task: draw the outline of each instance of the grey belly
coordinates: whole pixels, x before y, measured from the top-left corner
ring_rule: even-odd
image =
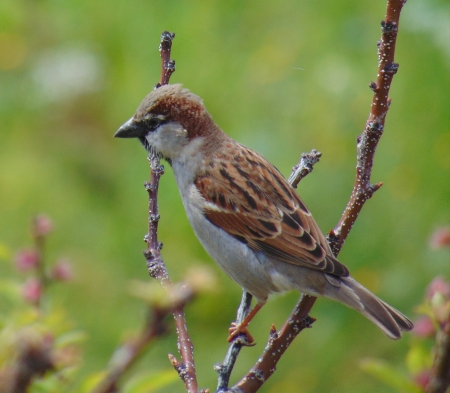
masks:
[[[189,209],[192,211],[187,211],[189,220],[197,237],[205,249],[214,261],[237,283],[243,288],[255,296],[258,300],[265,301],[271,292],[279,292],[278,288],[273,284],[272,277],[274,270],[271,262],[262,260],[248,247],[208,221],[195,209]]]
[[[189,221],[198,239],[211,257],[234,281],[260,301],[265,302],[270,294],[295,290],[315,296],[328,296],[326,288],[330,286],[323,273],[309,268],[288,263],[267,257],[264,253],[254,251],[244,244],[211,223],[203,216],[202,209],[194,204],[185,203],[187,198],[182,198]]]

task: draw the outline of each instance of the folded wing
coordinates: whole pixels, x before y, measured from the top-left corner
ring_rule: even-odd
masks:
[[[229,145],[232,156],[227,155],[228,149],[220,150],[206,165],[209,175],[200,175],[196,180],[197,187],[206,202],[204,213],[209,221],[256,251],[262,251],[272,257],[284,262],[307,267],[342,277],[349,276],[348,269],[334,258],[326,241],[311,214],[295,191],[276,168],[255,152],[243,146],[237,149]]]

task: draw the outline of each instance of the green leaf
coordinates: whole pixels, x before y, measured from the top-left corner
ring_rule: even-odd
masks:
[[[360,366],[364,371],[373,376],[380,381],[400,392],[415,393],[421,393],[421,389],[418,388],[414,383],[407,379],[404,375],[387,363],[376,359],[366,359],[361,362]]]

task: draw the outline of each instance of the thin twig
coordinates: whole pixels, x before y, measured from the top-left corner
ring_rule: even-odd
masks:
[[[310,173],[313,171],[313,165],[317,163],[322,155],[323,154],[314,149],[309,153],[302,153],[299,163],[293,167],[292,172],[288,180],[293,188],[297,188],[299,182]]]
[[[144,253],[147,263],[148,270],[151,277],[155,278],[166,290],[169,296],[173,301],[174,293],[172,284],[160,252],[162,245],[158,240],[157,233],[158,223],[160,218],[159,214],[157,198],[159,183],[160,178],[164,172],[164,168],[160,163],[160,157],[156,154],[150,154],[149,158],[151,173],[151,178],[149,183],[145,182],[145,187],[149,195],[149,223],[148,234],[145,239],[149,248]],[[187,330],[184,312],[184,303],[176,302],[173,306],[172,311],[174,318],[178,339],[178,348],[182,361],[180,362],[171,354],[169,354],[169,359],[181,378],[185,384],[188,393],[198,393],[198,385],[196,375],[194,359],[194,348]],[[170,77],[175,70],[175,62],[170,57],[172,42],[175,34],[164,31],[161,36],[161,40],[159,49],[162,61],[162,67],[160,81],[155,88],[158,88],[169,83]]]
[[[394,60],[395,48],[401,10],[407,0],[388,0],[385,19],[381,23],[382,36],[378,44],[378,72],[376,82],[371,82],[369,86],[374,91],[370,114],[364,130],[357,140],[357,160],[355,184],[349,201],[336,227],[328,233],[327,239],[335,255],[338,254],[361,210],[367,200],[381,187],[382,183],[371,184],[370,179],[376,149],[383,132],[385,120],[391,101],[388,96],[392,80],[398,69],[399,65]]]
[[[246,334],[240,334],[234,339],[230,345],[224,360],[223,362],[215,365],[214,368],[219,374],[217,389],[216,393],[222,393],[227,391],[230,377],[236,361],[242,347],[249,345]],[[243,293],[240,305],[237,312],[236,323],[241,323],[249,313],[251,306],[252,295],[244,290]]]
[[[144,240],[146,241],[148,249],[143,253],[146,258],[149,275],[157,280],[165,287],[170,286],[170,279],[168,275],[166,267],[162,259],[160,251],[162,248],[162,244],[158,240],[157,231],[160,218],[158,207],[158,191],[160,178],[164,173],[164,167],[160,163],[159,155],[153,154],[148,157],[151,170],[151,177],[150,182],[145,182],[144,184],[149,196],[149,208],[148,233]]]
[[[164,31],[161,36],[160,45],[159,49],[162,61],[161,64],[162,65],[161,70],[160,82],[156,86],[155,88],[158,88],[163,85],[167,85],[173,72],[175,72],[175,60],[170,59],[171,48],[173,40],[175,37],[175,33],[171,33],[167,31]]]

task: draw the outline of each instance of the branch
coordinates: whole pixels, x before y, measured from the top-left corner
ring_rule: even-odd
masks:
[[[385,19],[381,23],[382,36],[378,44],[378,72],[376,82],[371,82],[369,86],[373,90],[374,94],[371,107],[371,111],[364,130],[357,140],[357,160],[355,184],[349,201],[340,220],[334,229],[329,232],[327,239],[332,249],[333,253],[337,256],[361,210],[367,200],[381,187],[382,183],[371,184],[370,180],[375,152],[384,129],[385,118],[391,102],[388,96],[392,80],[398,69],[399,65],[393,61],[398,30],[400,13],[406,0],[388,0]]]
[[[162,65],[161,72],[160,81],[155,88],[159,88],[160,86],[169,84],[170,77],[175,70],[175,60],[171,60],[170,57],[172,42],[175,37],[175,33],[171,33],[167,31],[164,31],[161,36],[161,39],[159,49],[162,61]]]
[[[319,161],[322,154],[314,149],[309,153],[302,153],[299,163],[293,167],[292,172],[288,180],[290,184],[291,184],[293,188],[297,188],[299,182],[310,173],[313,171],[313,165]]]
[[[150,182],[145,182],[145,187],[149,195],[149,221],[148,234],[145,238],[149,249],[144,252],[147,264],[149,275],[157,280],[165,289],[169,297],[173,302],[172,312],[174,317],[178,339],[178,349],[182,360],[180,363],[171,353],[168,358],[185,384],[188,393],[199,393],[196,375],[193,351],[194,348],[187,330],[186,322],[184,312],[184,302],[174,302],[175,298],[173,287],[165,265],[160,252],[162,245],[158,240],[157,233],[158,223],[160,219],[157,200],[159,181],[164,172],[164,168],[160,163],[160,157],[156,154],[150,154],[149,159],[151,171],[151,177]],[[170,60],[170,55],[172,43],[175,34],[164,31],[161,36],[161,40],[159,49],[162,61],[162,68],[160,81],[155,88],[168,84],[171,75],[175,70],[175,61]]]
[[[370,184],[371,171],[376,148],[383,131],[385,119],[390,103],[388,95],[393,76],[398,71],[398,64],[394,63],[394,55],[400,12],[406,0],[388,0],[385,20],[381,22],[382,32],[381,40],[378,44],[379,66],[376,84],[372,82],[370,86],[374,93],[371,110],[365,129],[357,141],[357,171],[354,187],[350,199],[344,212],[336,227],[328,234],[327,238],[334,255],[337,257],[346,239],[364,204],[383,183]],[[306,327],[310,327],[315,320],[308,315],[317,298],[305,294],[300,299],[293,311],[281,330],[277,333],[272,325],[269,341],[263,353],[254,366],[229,392],[251,393],[256,392],[273,373],[277,363],[295,336]],[[312,171],[296,166],[288,181],[295,187],[302,177]],[[320,154],[313,150],[310,154],[313,161],[320,158]],[[308,162],[307,157],[301,157]]]
[[[234,339],[230,345],[224,360],[223,362],[215,365],[214,368],[219,374],[217,389],[216,393],[223,393],[227,391],[230,377],[236,361],[242,347],[250,345],[247,339],[247,335],[241,334]],[[252,295],[244,290],[243,293],[240,305],[238,309],[236,321],[238,324],[242,322],[248,314],[250,312],[251,306]]]
[[[305,328],[310,328],[315,319],[310,317],[309,313],[317,298],[307,295],[303,295],[289,317],[284,324],[281,330],[277,333],[274,325],[272,325],[268,342],[263,353],[252,368],[229,392],[233,392],[238,391],[244,393],[256,392],[276,370],[276,366],[281,357],[298,334]]]

